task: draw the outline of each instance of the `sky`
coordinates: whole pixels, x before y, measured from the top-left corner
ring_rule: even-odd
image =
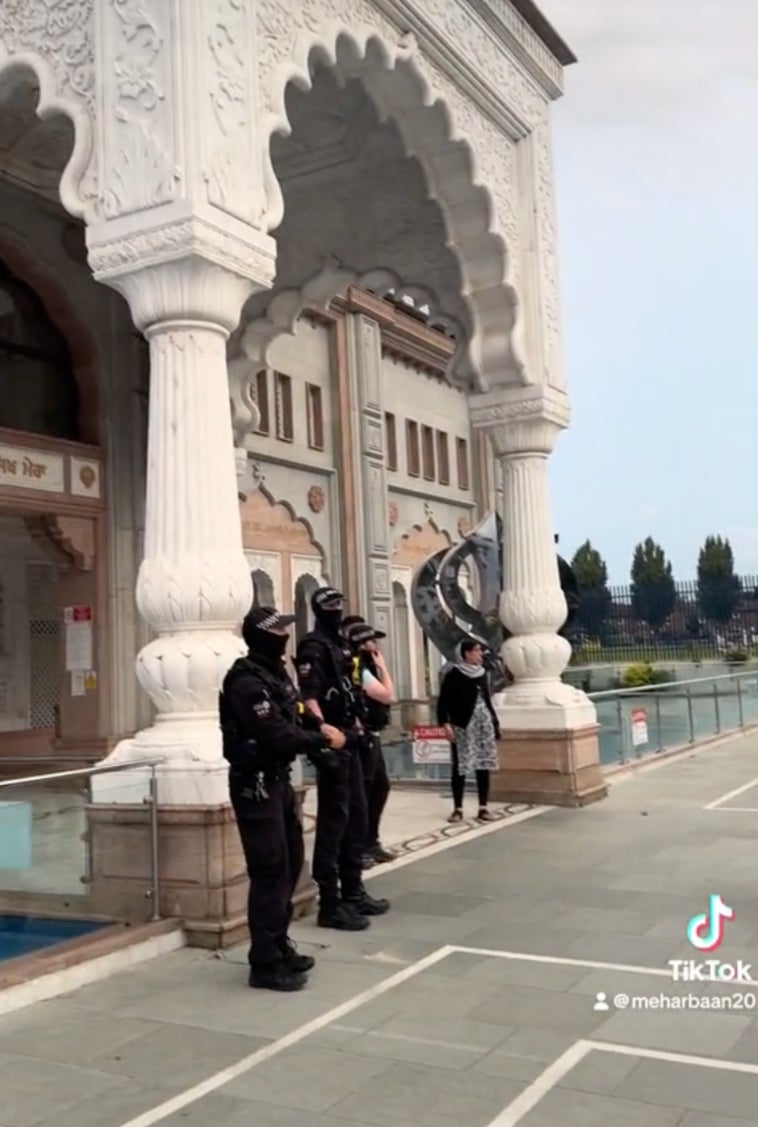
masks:
[[[634,545],[650,534],[663,545],[680,580],[694,577],[700,545],[709,533],[729,536],[740,573],[758,573],[758,487],[754,467],[758,406],[758,0],[541,0],[541,8],[580,59],[566,74],[566,93],[553,109],[566,370],[574,420],[550,459],[553,518],[566,557],[588,537],[607,561],[612,583],[627,583]]]

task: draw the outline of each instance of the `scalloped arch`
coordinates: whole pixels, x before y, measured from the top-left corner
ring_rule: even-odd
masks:
[[[316,537],[313,528],[308,519],[299,515],[291,503],[287,500],[277,498],[260,482],[255,490],[263,496],[272,509],[280,508],[284,510],[292,523],[304,527],[310,542],[320,555],[322,560],[326,561],[326,553],[323,546]],[[243,509],[246,502],[252,494],[248,492],[241,504]]]
[[[290,82],[305,92],[313,87],[312,65],[320,63],[332,69],[340,83],[359,78],[382,120],[394,119],[408,155],[417,159],[424,171],[428,190],[440,207],[447,231],[447,243],[459,261],[463,283],[462,297],[470,312],[473,331],[455,365],[461,379],[483,392],[500,383],[528,383],[521,355],[518,294],[508,280],[508,248],[504,236],[494,228],[492,199],[486,186],[476,182],[476,157],[471,140],[458,128],[443,96],[436,91],[411,32],[401,36],[397,42],[390,42],[374,28],[351,26],[333,20],[297,36],[287,59],[280,60],[265,78],[264,104],[271,108],[263,115],[264,179],[269,206],[265,221],[269,231],[279,226],[284,215],[284,197],[274,169],[270,144],[273,134],[289,135],[292,131],[286,107],[286,91]]]
[[[68,213],[77,218],[87,219],[89,207],[80,190],[80,186],[87,171],[93,148],[92,144],[93,134],[92,122],[83,101],[59,94],[55,73],[43,56],[31,51],[11,51],[0,38],[0,87],[12,80],[15,75],[31,74],[39,86],[39,95],[36,110],[37,116],[43,121],[57,115],[63,115],[71,121],[74,132],[74,142],[71,155],[62,173],[59,188],[61,203]],[[0,100],[0,114],[3,104]]]

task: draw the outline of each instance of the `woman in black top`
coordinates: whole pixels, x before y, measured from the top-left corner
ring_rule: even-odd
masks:
[[[461,644],[460,659],[449,670],[443,679],[437,704],[437,723],[445,727],[447,738],[451,741],[452,786],[454,809],[449,822],[460,822],[463,818],[463,799],[466,775],[473,770],[476,775],[479,804],[478,820],[491,821],[493,817],[488,808],[490,772],[498,767],[497,744],[500,735],[498,721],[492,704],[483,661],[482,645],[471,640]]]

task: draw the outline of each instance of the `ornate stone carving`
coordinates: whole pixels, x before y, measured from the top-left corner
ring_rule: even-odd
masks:
[[[90,266],[100,281],[138,267],[142,268],[195,255],[202,256],[253,280],[262,288],[267,288],[274,278],[276,253],[274,241],[264,236],[254,242],[250,237],[253,233],[249,231],[247,241],[195,216],[191,219],[166,223],[119,238],[91,243],[89,253]]]
[[[253,117],[255,52],[252,46],[251,7],[247,0],[215,0],[212,4],[203,0],[202,14],[209,19],[210,25],[206,40],[208,71],[211,77],[210,103],[215,132],[203,169],[208,203],[256,224],[262,214],[264,198],[260,181],[256,147],[256,128]]]
[[[399,507],[396,501],[389,501],[387,509],[389,527],[396,527],[399,517]]]
[[[548,453],[552,450],[557,434],[568,426],[570,419],[570,410],[568,398],[565,391],[547,386],[503,388],[483,394],[469,395],[469,415],[472,426],[488,433],[498,456],[510,453]]]
[[[39,86],[39,101],[36,108],[38,116],[45,119],[62,112],[68,115],[74,126],[74,149],[60,180],[59,193],[64,207],[73,215],[79,217],[92,212],[97,191],[97,174],[93,157],[93,139],[95,115],[95,81],[93,39],[93,0],[7,0],[0,3],[0,74],[13,63],[15,54],[23,54],[25,64],[34,72]]]
[[[469,516],[461,516],[457,523],[458,534],[462,537],[464,537],[468,535],[472,528],[472,523]]]
[[[176,197],[183,176],[176,158],[175,123],[177,92],[172,80],[171,52],[164,50],[171,9],[152,0],[113,0],[103,8],[106,15],[101,27],[103,41],[99,48],[112,57],[114,85],[109,117],[103,128],[104,182],[103,209],[108,219],[168,203]]]
[[[368,0],[326,12],[319,0],[306,0],[293,10],[286,0],[262,0],[258,10],[262,99],[267,111],[265,133],[286,132],[289,125],[284,99],[286,83],[296,77],[306,89],[313,81],[308,69],[308,53],[315,48],[332,63],[340,80],[359,73],[381,115],[396,118],[408,153],[420,159],[431,194],[445,214],[449,241],[463,264],[489,259],[486,287],[469,293],[469,305],[474,317],[474,332],[465,357],[460,361],[465,374],[487,387],[510,381],[524,382],[523,364],[514,333],[518,303],[513,284],[519,275],[518,232],[514,201],[514,152],[502,119],[494,124],[461,86],[460,77],[452,78],[419,50],[413,35],[404,34],[409,22],[395,23]],[[464,43],[481,75],[486,73],[494,88],[507,88],[512,122],[531,114],[541,99],[535,87],[462,3],[434,1],[423,26],[436,28],[429,41],[444,42],[459,62],[456,44]],[[284,211],[266,141],[264,156],[272,190],[267,220],[270,229],[279,225]],[[375,55],[370,66],[363,65],[371,40],[382,42],[383,66]],[[488,247],[482,245],[481,231],[497,233]],[[524,136],[529,127],[513,125],[513,136]],[[444,103],[450,117],[429,107]],[[500,288],[500,301],[493,302],[493,288]]]
[[[314,485],[309,488],[307,496],[307,502],[310,509],[313,513],[318,514],[322,512],[326,504],[326,497],[324,489],[318,485]]]
[[[544,383],[559,387],[564,385],[561,313],[560,305],[555,196],[551,135],[549,119],[545,111],[535,130],[532,142],[535,148],[535,169],[536,217],[538,248],[538,264],[540,280],[540,322],[542,331],[544,368],[542,379]]]
[[[4,0],[0,6],[0,39],[10,52],[38,52],[49,64],[55,75],[57,90],[65,95],[68,91],[85,103],[89,111],[93,114],[95,105],[93,34],[93,0]]]

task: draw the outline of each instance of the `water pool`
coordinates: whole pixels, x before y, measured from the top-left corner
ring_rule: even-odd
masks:
[[[109,925],[103,923],[72,919],[57,919],[0,913],[0,962],[27,954],[90,934]]]

